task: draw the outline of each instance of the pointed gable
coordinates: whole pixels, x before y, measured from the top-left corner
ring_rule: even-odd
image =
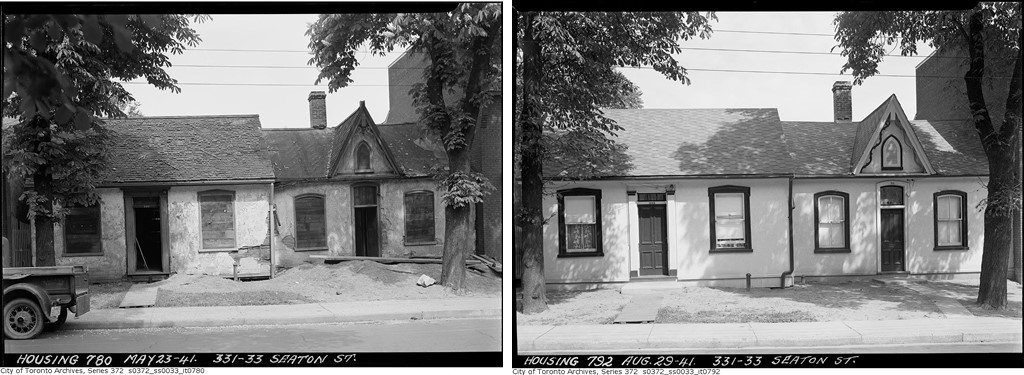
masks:
[[[851,170],[854,175],[865,174],[935,174],[912,124],[906,116],[896,96],[892,94],[889,98],[858,124],[851,157]]]
[[[331,153],[331,163],[329,169],[328,177],[343,176],[399,176],[405,174],[396,162],[388,144],[381,135],[380,131],[365,107],[365,102],[361,101],[359,108],[334,129],[334,136]]]

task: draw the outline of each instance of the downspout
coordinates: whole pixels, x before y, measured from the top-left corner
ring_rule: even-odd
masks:
[[[274,195],[274,184],[272,181],[269,185],[270,189],[268,209],[268,235],[270,239],[270,277],[272,280],[275,276],[276,265],[274,260],[275,258],[274,250],[275,236],[274,237],[276,226],[275,228],[274,211],[275,204]]]
[[[780,278],[781,288],[786,288],[785,279],[792,274],[795,268],[794,255],[793,224],[793,219],[792,215],[794,209],[793,202],[793,176],[791,175],[788,182],[788,225],[789,233],[788,231],[789,253],[789,269],[781,274]]]

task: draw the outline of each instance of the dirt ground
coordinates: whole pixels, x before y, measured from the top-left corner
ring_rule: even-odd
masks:
[[[741,288],[714,288],[692,287],[666,293],[656,323],[793,322],[853,320],[889,320],[944,317],[931,298],[899,285],[884,285],[867,281],[858,281],[836,284],[804,284],[785,289],[756,288],[749,291]],[[548,292],[549,310],[528,316],[517,312],[518,325],[610,324],[631,297],[614,290],[606,289],[580,292]],[[1008,308],[1002,311],[986,310],[973,304],[977,294],[977,282],[927,282],[930,287],[957,299],[977,316],[1021,317],[1021,285],[1008,281]]]
[[[386,265],[371,261],[348,261],[335,264],[304,264],[278,273],[274,279],[254,281],[235,281],[216,276],[176,274],[165,280],[151,284],[159,288],[156,307],[194,306],[259,305],[378,300],[424,299],[458,297],[501,296],[501,278],[466,269],[465,291],[457,295],[439,284],[424,288],[416,285],[417,279],[424,274],[436,280],[440,280],[440,264],[414,264],[410,263]],[[91,285],[91,303],[94,309],[116,308],[131,283],[115,283]]]

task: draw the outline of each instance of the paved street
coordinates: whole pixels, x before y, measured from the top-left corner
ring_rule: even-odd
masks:
[[[873,353],[995,353],[1007,352],[1022,353],[1022,342],[1014,343],[950,343],[928,344],[874,345],[830,346],[802,347],[762,347],[740,348],[696,349],[658,349],[636,350],[588,351],[584,352],[574,351],[544,351],[520,352],[519,355],[562,355],[585,354],[696,354],[703,354],[715,355],[722,354],[789,354],[854,353],[858,354]]]
[[[447,351],[490,351],[501,350],[501,319],[454,319],[450,320],[437,320],[343,324],[322,324],[265,326],[243,326],[208,328],[129,329],[113,330],[76,330],[42,334],[37,339],[20,341],[5,340],[5,352],[10,353],[64,353],[89,352],[94,353],[201,352],[312,352]]]

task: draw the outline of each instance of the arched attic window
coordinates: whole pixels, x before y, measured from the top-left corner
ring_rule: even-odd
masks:
[[[367,143],[364,141],[357,146],[356,153],[356,169],[355,167],[357,173],[370,173],[372,172],[370,160],[370,148]]]
[[[885,141],[883,147],[883,159],[882,170],[902,170],[902,146],[898,139],[894,136],[890,135]]]

